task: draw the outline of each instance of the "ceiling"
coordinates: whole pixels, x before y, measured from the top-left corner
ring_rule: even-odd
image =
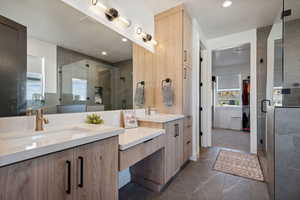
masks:
[[[223,8],[222,5],[223,0],[153,0],[144,0],[154,13],[158,13],[168,8],[174,7],[174,6],[183,2],[186,4],[187,8],[192,16],[197,19],[202,30],[205,35],[209,39],[214,38],[230,34],[244,31],[255,28],[273,24],[275,18],[280,11],[280,7],[282,2],[281,0],[232,0],[233,2],[232,6],[228,8]],[[300,1],[298,0],[288,0],[291,1]]]
[[[0,14],[17,22],[26,26],[27,26],[28,35],[44,41],[83,53],[87,55],[101,59],[111,63],[127,60],[132,58],[132,46],[131,42],[122,42],[122,36],[103,25],[86,17],[80,12],[67,5],[60,0],[0,0]],[[107,52],[107,56],[103,56],[100,52],[105,51]]]
[[[250,44],[245,44],[243,45],[237,46],[237,47],[213,51],[212,56],[213,68],[220,67],[224,67],[231,66],[235,67],[246,66],[250,65]]]

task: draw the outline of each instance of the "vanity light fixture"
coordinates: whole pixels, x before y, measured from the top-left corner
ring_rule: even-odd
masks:
[[[231,6],[232,5],[232,1],[230,0],[224,0],[222,6],[225,8],[227,8]]]
[[[118,21],[125,25],[127,28],[130,27],[131,23],[131,21],[127,19],[123,18],[125,17],[120,16],[118,10],[114,8],[109,8],[97,0],[91,0],[93,6],[95,6],[101,9],[104,13],[107,19],[112,22],[113,21]]]
[[[142,37],[143,41],[146,42],[150,43],[154,45],[157,45],[158,44],[157,41],[154,40],[152,36],[152,35],[149,34],[144,32],[143,31],[141,27],[137,27],[139,28],[136,28],[136,34]]]

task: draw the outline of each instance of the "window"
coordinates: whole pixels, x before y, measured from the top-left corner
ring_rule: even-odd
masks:
[[[82,79],[72,78],[72,88],[73,100],[76,101],[86,101],[87,99],[87,80]]]
[[[241,98],[241,75],[225,75],[223,76],[217,76],[217,81],[216,100],[216,105],[219,106],[240,106]]]
[[[42,100],[43,98],[43,89],[42,78],[42,74],[39,73],[27,72],[27,84],[26,99],[29,100],[37,101],[38,100]]]
[[[30,106],[34,104],[39,104],[44,98],[45,85],[44,82],[44,58],[42,57],[37,56],[27,55],[27,75],[26,94],[26,98],[29,106]]]

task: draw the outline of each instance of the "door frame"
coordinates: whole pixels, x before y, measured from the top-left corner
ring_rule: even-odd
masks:
[[[212,51],[214,50],[228,48],[248,43],[250,43],[251,48],[250,55],[250,75],[251,79],[250,98],[250,122],[251,126],[250,131],[250,153],[257,154],[257,77],[257,34],[256,29],[253,29],[248,31],[233,34],[213,39],[207,41],[208,45],[208,63],[206,69],[202,71],[204,79],[203,80],[204,87],[202,93],[206,95],[205,99],[203,103],[203,116],[202,120],[203,128],[203,142],[204,146],[208,147],[212,147],[212,126],[211,122],[212,110],[211,111],[212,104],[211,100],[212,92],[211,82],[212,72]]]

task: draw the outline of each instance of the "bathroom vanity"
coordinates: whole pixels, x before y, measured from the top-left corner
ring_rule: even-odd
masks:
[[[107,125],[90,125],[82,123],[75,123],[78,125],[46,125],[45,130],[37,132],[28,130],[3,132],[0,135],[0,182],[2,187],[0,193],[1,200],[29,199],[33,200],[72,199],[83,199],[96,200],[103,199],[118,200],[118,171],[129,168],[132,176],[132,181],[154,191],[160,191],[176,174],[191,155],[191,137],[183,132],[184,115],[171,115],[157,114],[155,115],[138,117],[140,127],[131,129],[118,128]],[[120,110],[109,117],[113,118],[120,114]],[[80,114],[83,118],[85,114],[77,113],[74,117],[73,122]],[[71,114],[67,114],[59,118],[69,118]],[[55,116],[47,115],[54,121]]]
[[[116,128],[101,126],[96,128],[94,125],[83,125],[70,128],[66,128],[58,130],[52,130],[35,133],[15,133],[1,134],[0,169],[0,181],[1,185],[0,198],[9,200],[18,199],[42,200],[63,199],[88,199],[92,200],[107,199],[117,199],[118,195],[118,135],[124,131],[120,128]]]

